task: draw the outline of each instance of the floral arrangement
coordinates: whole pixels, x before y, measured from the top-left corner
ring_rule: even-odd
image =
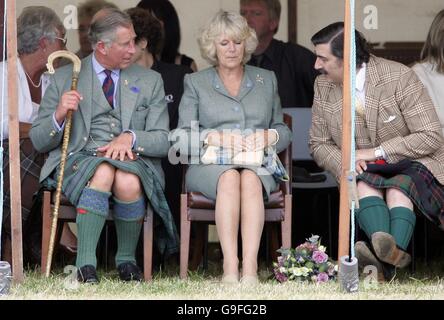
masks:
[[[331,262],[331,261],[326,253],[326,248],[320,244],[320,237],[316,235],[312,235],[306,242],[295,248],[285,249],[280,249],[277,251],[281,254],[278,258],[278,261],[273,263],[275,278],[280,282],[285,282],[291,280],[304,280],[319,283],[327,282],[336,278],[337,274],[338,266]]]

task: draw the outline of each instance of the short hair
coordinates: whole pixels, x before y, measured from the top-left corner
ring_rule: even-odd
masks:
[[[31,54],[38,50],[39,46],[39,39],[46,38],[53,42],[57,39],[57,31],[64,33],[65,29],[60,19],[52,9],[44,6],[28,6],[30,7],[25,7],[20,15],[17,19],[17,50],[19,54]]]
[[[161,57],[162,61],[174,64],[176,57],[179,53],[179,49],[181,41],[181,35],[179,19],[177,12],[172,3],[167,0],[141,0],[137,5],[137,7],[148,10],[157,18],[163,22],[164,34],[164,39]]]
[[[136,43],[143,39],[147,40],[147,47],[148,51],[154,55],[157,55],[160,51],[162,47],[163,35],[163,30],[160,21],[153,16],[149,11],[144,9],[135,7],[136,8],[130,8],[125,11],[130,17],[132,21],[136,35]]]
[[[331,51],[334,56],[342,60],[343,60],[344,32],[344,22],[337,22],[329,25],[316,33],[311,39],[311,41],[315,46],[319,44],[330,44]],[[360,67],[364,63],[368,62],[370,57],[369,46],[365,38],[359,31],[355,30],[356,58],[356,65]]]
[[[247,4],[253,2],[261,2],[265,4],[268,10],[270,18],[273,20],[277,20],[278,21],[280,20],[281,8],[280,0],[240,0],[240,4],[242,5]]]
[[[234,12],[229,12],[220,10],[207,24],[202,30],[201,34],[198,40],[202,57],[212,65],[218,65],[215,42],[218,37],[225,35],[230,38],[237,41],[245,41],[245,49],[242,63],[244,64],[250,60],[252,54],[256,49],[258,42],[256,34],[254,30],[248,26],[247,20],[239,14]]]
[[[438,73],[444,73],[444,10],[441,10],[436,16],[433,21],[431,25],[424,45],[422,49],[421,56],[421,60],[429,62],[433,64],[436,69]]]
[[[131,19],[128,14],[118,9],[112,8],[106,8],[98,11],[94,17],[90,28],[88,36],[92,46],[94,48],[99,41],[103,41],[106,45],[110,45],[115,39],[115,33],[118,27],[123,27],[128,28],[132,26]]]
[[[91,18],[99,11],[104,8],[113,8],[117,9],[118,7],[113,3],[103,0],[89,0],[80,4],[78,7],[78,17],[79,19],[84,18]]]

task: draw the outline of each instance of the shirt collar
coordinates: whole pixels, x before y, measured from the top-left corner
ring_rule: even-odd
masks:
[[[357,74],[356,79],[356,89],[361,92],[364,90],[365,81],[366,75],[366,65],[367,64],[363,63],[361,68]]]
[[[97,60],[95,56],[95,51],[92,55],[92,64],[93,68],[97,75],[101,74],[106,68],[103,67]],[[112,69],[111,72],[117,76],[121,75],[120,74],[120,69]]]

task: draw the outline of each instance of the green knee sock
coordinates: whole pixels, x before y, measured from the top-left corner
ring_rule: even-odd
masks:
[[[136,264],[135,253],[137,246],[139,238],[142,225],[142,221],[127,221],[115,219],[115,224],[118,241],[118,248],[115,259],[116,267],[125,262],[131,262]]]
[[[371,196],[360,199],[359,203],[360,207],[357,213],[357,218],[360,228],[365,232],[369,239],[371,239],[371,235],[376,232],[382,231],[383,232],[390,233],[390,217],[388,208],[384,200],[378,197],[374,196]]]
[[[405,251],[407,248],[413,233],[416,221],[416,217],[414,212],[408,208],[404,207],[397,207],[390,209],[390,224],[391,233],[395,239],[397,246]]]
[[[78,212],[76,220],[78,231],[77,237],[78,239],[78,249],[76,263],[77,269],[85,265],[93,265],[95,268],[97,264],[96,252],[97,244],[107,216],[109,207],[108,200],[110,193],[87,188],[85,188],[80,196],[77,211]]]
[[[146,204],[144,198],[141,198],[133,202],[124,202],[114,198],[114,217],[118,242],[118,248],[115,259],[116,267],[125,262],[129,262],[136,263],[135,254],[146,209]]]

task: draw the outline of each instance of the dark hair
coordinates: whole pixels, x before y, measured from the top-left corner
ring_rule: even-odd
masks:
[[[334,56],[338,58],[343,60],[344,32],[344,22],[337,22],[329,25],[316,33],[311,39],[311,41],[315,46],[319,44],[330,44],[331,51]],[[363,63],[367,63],[369,61],[370,55],[368,43],[364,37],[359,31],[355,30],[356,58],[356,62],[357,66],[361,66]]]
[[[433,64],[436,68],[438,72],[444,74],[444,10],[441,10],[436,16],[433,21],[430,27],[428,35],[421,53],[421,58],[423,61],[427,61]]]
[[[147,47],[148,51],[154,55],[157,55],[160,51],[162,46],[163,36],[163,32],[161,24],[149,11],[144,9],[135,7],[136,8],[130,8],[125,11],[131,18],[136,35],[135,41],[138,42],[143,39],[147,40]]]
[[[179,54],[179,48],[181,39],[179,19],[176,11],[174,7],[169,0],[143,0],[138,3],[137,7],[149,10],[154,16],[163,22],[164,32],[164,46],[162,50],[161,56],[161,60],[165,62],[171,63],[175,63],[176,56]]]

